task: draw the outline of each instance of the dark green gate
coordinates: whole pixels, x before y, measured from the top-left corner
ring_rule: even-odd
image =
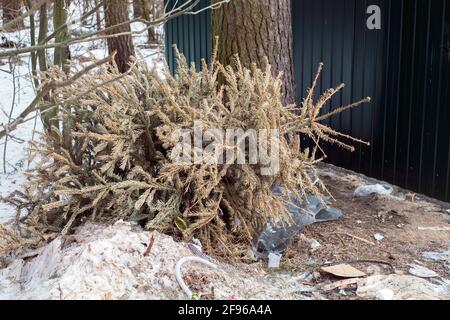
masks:
[[[167,61],[171,70],[175,70],[176,66],[175,64],[174,51],[172,47],[175,43],[178,48],[185,56],[188,62],[195,62],[198,68],[203,57],[209,64],[211,53],[211,14],[210,10],[206,10],[195,15],[183,15],[174,19],[165,24],[166,46],[166,53]],[[186,0],[166,0],[167,12],[173,8],[187,2]],[[200,0],[196,6],[192,11],[197,11],[209,6],[210,0]]]

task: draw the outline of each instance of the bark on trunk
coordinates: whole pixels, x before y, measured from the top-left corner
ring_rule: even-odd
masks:
[[[142,0],[133,0],[133,14],[134,18],[138,18],[143,16],[142,4]]]
[[[40,6],[39,15],[39,25],[38,44],[45,44],[45,40],[47,36],[48,24],[47,3],[45,2]],[[53,109],[42,114],[41,117],[45,130],[50,131],[52,126],[59,128],[58,127],[58,121],[56,120],[57,110]],[[37,55],[39,66],[39,71],[43,72],[47,71],[47,63],[46,50],[44,49],[37,50]],[[39,107],[41,111],[45,111],[45,102],[50,100],[50,97],[47,93],[43,98],[41,103]],[[41,82],[45,80],[44,77]]]
[[[122,35],[120,36],[108,38],[108,49],[110,54],[116,51],[115,61],[121,73],[125,72],[129,69],[130,57],[134,55],[134,48],[131,35]],[[129,20],[128,15],[128,1],[120,0],[105,0],[105,16],[106,28],[120,24]],[[116,34],[126,32],[130,32],[130,24],[126,24],[113,29],[107,32],[108,35]]]
[[[272,66],[274,76],[283,71],[283,97],[285,103],[295,103],[295,85],[294,74],[291,0],[234,0],[222,6],[219,10],[212,10],[213,36],[219,36],[218,55],[219,61],[227,65],[231,62],[233,55],[238,54],[243,64],[248,66],[253,62],[260,66],[266,56]]]
[[[36,90],[39,86],[39,81],[37,77],[37,54],[34,50],[30,53],[31,59],[31,69],[33,77],[33,82]],[[31,14],[29,18],[30,24],[30,45],[35,47],[36,43],[36,28],[35,13]],[[32,1],[33,0],[26,0],[25,3],[27,10],[31,10],[32,6],[33,6]]]
[[[100,31],[102,28],[101,23],[101,19],[100,8],[97,8],[96,12],[95,13],[95,18],[97,31]],[[99,2],[99,0],[94,0],[95,6],[97,6]]]
[[[48,27],[47,10],[47,5],[45,2],[40,6],[39,15],[39,28],[38,43],[41,44],[45,44],[45,40],[47,36]],[[44,48],[42,49],[37,50],[37,54],[39,63],[39,68],[41,72],[47,71],[46,51]]]
[[[55,37],[55,42],[62,42],[68,40],[70,36],[69,30],[66,24],[68,17],[67,6],[68,8],[67,0],[54,0],[53,13],[53,24],[54,30],[58,30],[62,28],[60,33]],[[54,48],[54,64],[61,67],[66,74],[70,74],[70,67],[67,62],[70,58],[70,52],[68,46],[63,46]],[[70,154],[72,154],[72,135],[71,137],[72,125],[71,119],[65,112],[63,116],[62,126],[62,130],[64,145],[65,149],[69,151]],[[90,4],[86,3],[84,4],[88,6]]]
[[[2,0],[3,16],[3,24],[5,24],[13,20],[18,17],[21,13],[21,9],[22,1],[16,0]],[[20,30],[24,28],[24,22],[25,21],[21,20],[15,23],[9,27],[7,31],[11,31]]]
[[[140,0],[141,3],[142,13],[143,18],[147,21],[150,21],[151,19],[155,19],[155,16],[151,17],[150,16],[150,12],[149,8],[150,6],[148,0]],[[152,26],[148,28],[148,43],[151,44],[157,42],[155,28]]]
[[[68,13],[67,10],[67,5],[64,0],[55,0],[53,10],[53,24],[54,30],[57,30],[67,22]],[[70,52],[68,46],[63,46],[61,47],[56,47],[54,50],[54,64],[64,68],[67,61],[70,57]],[[68,40],[70,37],[68,26],[67,28],[67,24],[55,38],[55,42],[62,42]]]

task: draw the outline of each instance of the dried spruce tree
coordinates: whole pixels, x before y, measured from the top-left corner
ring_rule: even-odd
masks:
[[[179,238],[189,239],[194,236],[202,241],[208,253],[235,259],[240,257],[252,240],[270,219],[291,223],[291,218],[286,206],[286,197],[303,201],[306,194],[324,195],[329,193],[317,175],[315,167],[324,157],[319,141],[335,143],[344,148],[354,150],[346,141],[363,142],[339,133],[321,123],[324,119],[368,101],[365,99],[323,115],[320,110],[331,97],[342,89],[343,85],[327,90],[317,101],[313,101],[313,95],[322,66],[318,70],[314,83],[300,106],[282,104],[282,76],[274,77],[267,59],[261,70],[254,65],[246,69],[236,56],[229,66],[222,65],[214,55],[212,65],[208,67],[204,62],[199,72],[178,55],[178,73],[175,78],[167,69],[163,77],[141,65],[135,65],[125,74],[114,68],[105,68],[99,72],[89,73],[70,86],[58,88],[54,95],[62,111],[61,118],[70,117],[73,124],[71,151],[66,147],[62,135],[57,130],[44,133],[45,139],[32,142],[31,153],[38,162],[36,168],[30,172],[23,191],[16,192],[6,200],[26,216],[20,224],[21,235],[27,239],[45,239],[42,234],[66,234],[85,220],[111,222],[123,219],[138,222],[147,228],[167,233]],[[265,164],[235,164],[237,154],[228,163],[176,163],[171,156],[179,141],[172,133],[181,128],[193,138],[195,125],[200,120],[205,128],[224,129],[229,128],[279,130],[279,138],[269,137],[279,148],[279,170],[270,175],[263,175],[261,169]],[[309,136],[316,144],[312,149],[305,148],[301,143],[301,136]],[[282,185],[286,194],[280,197],[272,193],[274,185]],[[61,70],[52,69],[51,79],[65,78]],[[236,140],[233,144],[225,143],[224,147],[236,149],[240,142]]]

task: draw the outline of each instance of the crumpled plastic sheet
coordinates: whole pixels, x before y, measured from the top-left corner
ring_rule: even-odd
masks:
[[[262,259],[267,259],[271,253],[279,255],[282,254],[289,244],[290,240],[299,232],[309,225],[316,223],[338,220],[342,215],[342,211],[336,208],[328,207],[331,203],[329,196],[323,198],[313,195],[308,195],[300,202],[293,196],[291,196],[286,207],[291,215],[293,220],[293,224],[289,226],[280,221],[275,222],[271,221],[264,227],[258,238],[254,240],[251,250],[255,258]],[[278,196],[286,198],[283,187],[277,186],[273,188],[273,193]]]

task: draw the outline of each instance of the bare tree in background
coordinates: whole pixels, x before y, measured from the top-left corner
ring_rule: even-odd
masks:
[[[212,18],[214,35],[220,36],[218,58],[222,64],[228,65],[235,54],[239,54],[242,63],[247,66],[254,62],[262,64],[264,56],[268,58],[274,74],[284,73],[284,103],[290,103],[295,101],[295,89],[293,59],[293,46],[291,0],[233,0],[213,11]]]
[[[128,2],[123,0],[105,0],[105,18],[106,28],[112,27],[117,25],[121,25],[107,32],[108,35],[112,35],[120,33],[131,33],[130,24],[121,24],[128,21]],[[120,71],[121,72],[125,72],[129,69],[130,57],[135,54],[131,34],[123,35],[107,38],[109,54],[116,52],[115,61]]]
[[[61,30],[55,37],[55,41],[60,42],[67,41],[70,37],[69,30],[67,24],[68,15],[67,6],[67,0],[54,0],[53,13],[53,24],[54,30]],[[54,48],[54,64],[63,68],[65,64],[70,57],[70,51],[68,46],[63,46]]]
[[[136,18],[142,17],[147,21],[151,21],[151,19],[155,19],[156,17],[157,8],[159,4],[163,3],[163,0],[133,0],[133,16]],[[155,27],[149,25],[148,32],[148,43],[151,44],[157,42],[157,37]]]
[[[18,0],[2,0],[3,16],[3,24],[5,24],[12,21],[18,17],[19,17],[21,13],[22,1]],[[18,20],[7,28],[7,31],[12,31],[19,30],[24,28],[24,21],[22,20]]]
[[[85,15],[88,11],[89,10],[91,1],[89,0],[82,0],[82,14]],[[83,24],[86,24],[87,21],[84,21]]]
[[[95,7],[96,7],[95,11],[95,15],[96,25],[97,31],[100,31],[102,27],[102,24],[100,10],[101,6],[99,6],[99,0],[94,0]]]
[[[43,2],[39,9],[39,25],[38,44],[45,43],[47,35],[48,29],[48,12],[47,3]],[[44,114],[41,118],[45,129],[49,131],[52,126],[56,126],[59,124],[55,120],[56,114],[56,110],[53,110]],[[37,52],[37,57],[40,71],[44,72],[48,70],[46,50],[44,49],[38,49]],[[42,101],[38,104],[41,111],[44,111],[44,102],[49,100],[49,94],[47,93],[42,97]],[[46,79],[41,79],[40,79],[42,83]]]
[[[134,18],[139,18],[143,16],[142,4],[142,0],[133,0],[133,14]]]
[[[145,20],[150,21],[151,17],[150,16],[150,4],[148,0],[139,0],[141,1],[143,16]],[[157,38],[155,28],[151,25],[148,29],[148,43],[153,43],[157,41]],[[150,0],[152,1],[151,5],[154,9],[156,4],[155,5],[156,0]],[[155,14],[153,13],[152,17],[155,18]]]

